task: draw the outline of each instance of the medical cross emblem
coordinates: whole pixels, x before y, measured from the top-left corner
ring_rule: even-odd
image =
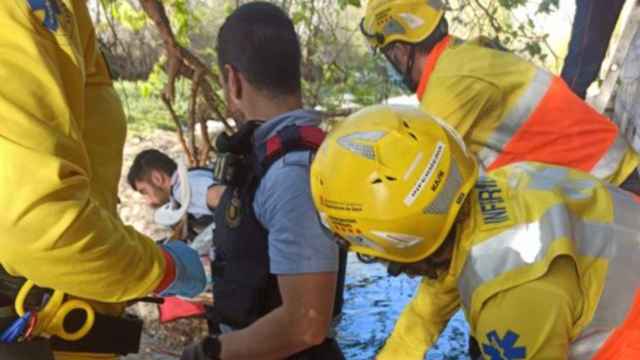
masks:
[[[482,343],[483,352],[493,360],[509,360],[526,359],[526,347],[515,347],[516,343],[519,338],[518,334],[510,330],[505,335],[501,340],[496,331],[495,330],[485,334],[489,344]]]
[[[57,31],[59,26],[58,17],[60,13],[60,9],[58,5],[57,0],[27,0],[31,8],[34,13],[40,12],[44,12],[43,24],[47,29],[53,32]]]

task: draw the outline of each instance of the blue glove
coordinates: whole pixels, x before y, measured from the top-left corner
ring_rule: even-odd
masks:
[[[173,259],[175,266],[176,272],[174,281],[163,291],[158,295],[165,296],[170,296],[177,295],[187,297],[194,297],[200,294],[205,289],[206,283],[206,278],[202,263],[197,252],[181,241],[171,241],[161,246]]]

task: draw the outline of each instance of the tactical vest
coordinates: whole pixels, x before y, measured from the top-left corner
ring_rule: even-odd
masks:
[[[235,329],[244,328],[281,305],[281,300],[276,276],[270,274],[268,248],[268,232],[257,220],[253,207],[253,200],[260,181],[272,164],[288,152],[301,150],[316,151],[324,137],[323,131],[316,127],[291,125],[285,127],[263,144],[247,146],[250,142],[234,139],[235,143],[241,143],[246,146],[234,147],[237,154],[243,156],[236,170],[235,184],[227,185],[215,215],[216,230],[214,234],[215,256],[212,262],[213,290],[215,302],[213,311],[214,321],[230,326]],[[341,312],[346,259],[346,253],[341,253],[339,277],[334,308],[334,314]],[[238,131],[245,137],[253,135],[253,131]]]
[[[640,323],[640,273],[636,270],[640,252],[640,205],[631,194],[609,186],[583,173],[571,169],[531,163],[519,163],[499,169],[481,177],[471,195],[474,200],[470,217],[475,225],[466,230],[462,236],[470,238],[470,247],[459,276],[457,285],[466,314],[471,324],[475,324],[481,312],[483,303],[498,293],[534,280],[544,275],[555,258],[568,255],[575,261],[580,284],[585,296],[583,313],[575,325],[577,336],[571,340],[568,357],[574,359],[628,358],[620,355],[621,344],[638,343],[640,334],[637,330]],[[601,357],[604,352],[618,356]]]

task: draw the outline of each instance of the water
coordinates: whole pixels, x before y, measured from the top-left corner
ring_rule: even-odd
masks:
[[[374,358],[378,350],[392,331],[399,314],[412,297],[420,279],[413,279],[403,276],[393,278],[386,275],[386,268],[377,264],[368,265],[361,263],[352,252],[349,256],[345,289],[345,300],[342,319],[337,329],[337,337],[347,360],[369,360]],[[426,359],[431,360],[456,360],[469,359],[467,352],[468,340],[468,326],[462,313],[458,312],[452,319],[438,341],[427,354]]]

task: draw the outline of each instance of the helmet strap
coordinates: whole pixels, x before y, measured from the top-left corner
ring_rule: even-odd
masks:
[[[407,61],[404,73],[403,73],[403,83],[411,92],[416,93],[418,86],[417,82],[413,80],[412,74],[415,61],[416,47],[415,45],[410,45],[410,52]]]

